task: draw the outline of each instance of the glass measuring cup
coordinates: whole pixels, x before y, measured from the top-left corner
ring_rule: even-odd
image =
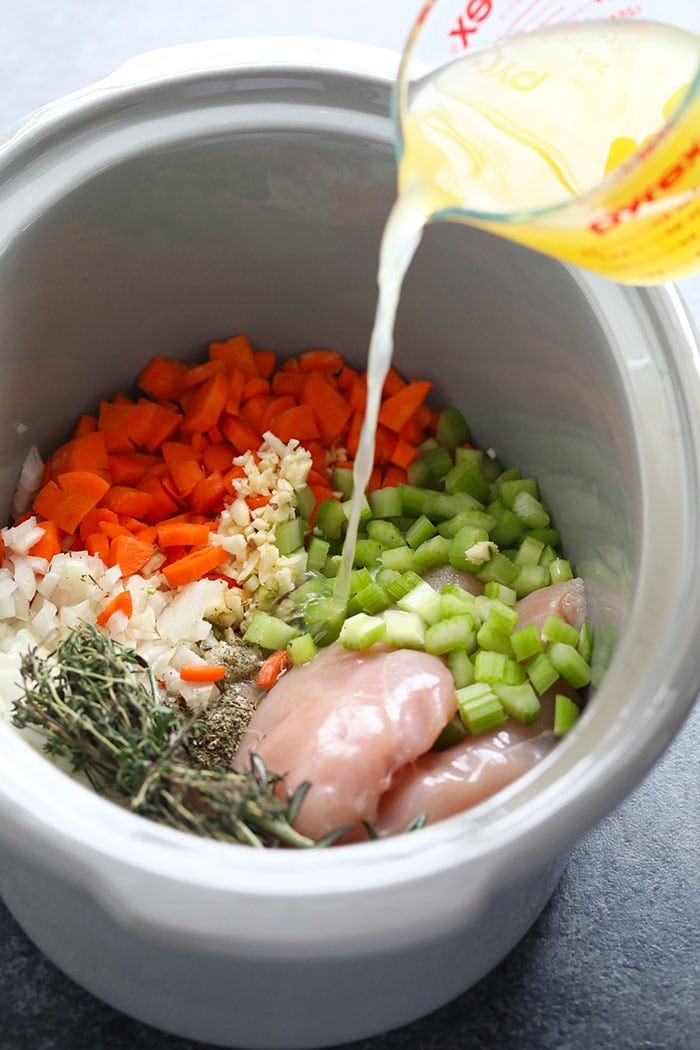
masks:
[[[413,184],[431,187],[430,209],[433,218],[463,221],[627,283],[650,284],[685,276],[700,268],[700,11],[695,0],[625,2],[605,0],[428,0],[417,18],[402,59],[395,97],[400,161],[399,180],[402,193]]]

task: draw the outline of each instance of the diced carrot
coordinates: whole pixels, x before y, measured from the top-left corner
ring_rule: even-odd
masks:
[[[246,502],[250,510],[252,511],[269,505],[271,497],[270,495],[259,494],[257,495],[251,495],[246,497]]]
[[[430,425],[432,420],[432,411],[427,405],[423,404],[416,411],[414,415],[415,421],[419,427],[423,430],[427,429]]]
[[[379,424],[376,429],[375,440],[375,461],[380,464],[384,465],[390,462],[393,453],[397,442],[396,435],[387,428]]]
[[[139,572],[152,556],[155,549],[153,544],[145,543],[131,535],[119,535],[110,542],[110,565],[119,565],[123,576],[129,576]]]
[[[309,440],[315,440],[319,438],[319,431],[314,412],[308,404],[301,404],[287,409],[275,417],[269,424],[270,430],[286,444],[294,437],[302,442]]]
[[[366,407],[367,389],[367,380],[365,374],[356,376],[350,391],[350,402],[352,407],[355,411],[364,413]]]
[[[289,667],[289,657],[286,650],[280,650],[272,653],[265,661],[258,672],[256,679],[256,685],[260,688],[268,690],[275,684],[282,674]]]
[[[177,513],[180,508],[175,497],[166,490],[163,479],[154,478],[147,481],[142,482],[140,488],[149,498],[149,503],[146,513],[140,516],[148,523],[156,523]]]
[[[290,395],[283,395],[285,396],[273,397],[268,405],[262,418],[262,422],[263,432],[270,429],[271,421],[282,412],[289,408],[295,407],[296,403],[295,399]]]
[[[338,438],[352,414],[352,407],[349,402],[323,374],[316,372],[312,372],[307,376],[300,400],[311,407],[314,412],[322,441],[329,446]]]
[[[251,345],[248,338],[244,333],[220,343],[212,343],[209,348],[210,360],[223,360],[229,369],[240,369],[248,379],[258,376],[256,364]]]
[[[414,419],[410,419],[399,432],[399,439],[413,445],[420,445],[425,438],[425,432],[417,423]]]
[[[352,390],[353,385],[358,373],[349,366],[345,365],[338,376],[336,381],[338,388],[345,391]]]
[[[276,350],[261,350],[253,352],[253,354],[258,376],[263,379],[269,379],[275,370],[276,354]]]
[[[113,614],[119,612],[123,613],[129,619],[133,612],[133,605],[131,593],[127,590],[124,590],[111,599],[98,615],[96,621],[99,626],[105,626]]]
[[[382,484],[385,487],[397,487],[398,485],[408,483],[408,477],[406,471],[393,465],[390,465],[385,472]]]
[[[112,398],[112,403],[116,405],[131,406],[134,404],[133,399],[122,393],[118,393]]]
[[[99,530],[111,540],[118,536],[125,536],[132,535],[131,530],[127,528],[127,526],[117,520],[116,522],[108,521],[102,521],[99,526]]]
[[[236,370],[228,374],[228,381],[229,387],[228,396],[225,405],[225,411],[230,414],[237,415],[240,407],[244,387],[247,379],[241,370]]]
[[[192,451],[199,459],[203,458],[204,453],[211,443],[206,434],[199,432],[195,432],[191,438],[191,445]]]
[[[79,536],[84,543],[88,536],[99,531],[101,523],[107,521],[115,524],[118,523],[118,515],[112,511],[102,507],[97,507],[87,513],[80,524],[79,529]]]
[[[223,434],[218,426],[213,426],[207,430],[206,435],[208,440],[212,445],[217,444],[222,444],[224,441]]]
[[[230,470],[225,473],[222,480],[225,489],[228,494],[233,495],[236,491],[235,482],[245,475],[245,470],[239,466],[233,466]]]
[[[227,439],[234,447],[239,454],[251,450],[256,451],[262,443],[261,435],[252,427],[242,420],[234,416],[225,416],[220,424],[222,431]]]
[[[73,431],[73,437],[76,438],[83,436],[88,433],[94,433],[97,429],[98,421],[96,416],[84,414],[80,418]]]
[[[131,412],[132,404],[127,404],[103,401],[100,405],[98,425],[103,437],[105,444],[108,453],[121,453],[133,451],[134,445],[128,435],[128,422]]]
[[[62,531],[73,534],[87,513],[95,507],[110,489],[109,483],[98,475],[87,471],[69,471],[59,476],[60,499],[53,508],[51,518]]]
[[[130,519],[127,525],[129,529],[136,538],[145,543],[155,545],[157,538],[157,530],[155,525],[146,526],[141,522],[136,519]]]
[[[423,403],[433,384],[427,381],[418,380],[408,384],[402,389],[383,402],[380,409],[379,420],[381,424],[398,433]]]
[[[324,487],[330,487],[330,481],[326,473],[323,473],[313,468],[309,472],[307,479],[307,484],[312,485],[318,485]]]
[[[52,521],[46,521],[40,523],[44,533],[41,539],[36,542],[29,550],[29,554],[34,557],[45,558],[48,562],[57,554],[61,552],[61,535],[57,525]]]
[[[102,497],[101,506],[113,511],[120,516],[133,517],[145,520],[151,508],[151,501],[149,493],[135,487],[123,486],[112,486]]]
[[[144,444],[146,449],[150,452],[155,452],[163,442],[169,440],[179,427],[183,418],[180,413],[167,408],[162,405],[156,405],[157,411],[154,417],[150,434]]]
[[[367,488],[370,493],[380,488],[382,484],[382,473],[380,467],[376,466],[372,470]]]
[[[198,551],[192,552],[166,566],[162,570],[170,586],[175,587],[198,580],[210,571],[217,568],[227,560],[227,554],[222,546],[207,546]]]
[[[272,393],[278,396],[290,395],[297,399],[300,396],[304,387],[306,377],[299,372],[285,371],[278,370],[272,378],[271,383]]]
[[[200,386],[192,403],[186,412],[184,419],[181,424],[181,429],[183,433],[203,432],[217,425],[229,395],[229,386],[227,377],[218,373]]]
[[[313,469],[317,470],[322,475],[326,470],[326,449],[320,441],[310,440],[304,441],[304,446],[310,454],[312,458]]]
[[[211,683],[224,679],[226,672],[226,665],[201,664],[185,666],[180,669],[180,676],[183,681],[194,683]]]
[[[154,356],[147,364],[140,374],[137,381],[140,388],[156,400],[170,401],[175,399],[179,391],[182,378],[186,368],[182,362],[160,356]]]
[[[352,417],[350,429],[344,441],[350,455],[354,458],[357,454],[363,420],[363,413],[356,411]]]
[[[99,557],[107,565],[109,557],[109,538],[102,530],[89,535],[84,542],[84,545],[89,554]]]
[[[204,469],[208,474],[217,469],[222,475],[231,468],[235,452],[229,443],[221,443],[219,444],[212,444],[204,453],[203,461]]]
[[[219,360],[211,360],[201,364],[188,367],[185,372],[182,378],[178,398],[181,402],[184,393],[207,382],[215,376],[224,374],[227,370],[226,362]]]
[[[382,390],[382,398],[386,399],[396,394],[407,385],[405,381],[393,368],[389,368]]]
[[[260,394],[245,401],[240,410],[240,417],[262,434],[263,424],[263,419],[272,399],[269,394]]]
[[[112,484],[132,486],[137,484],[144,476],[149,466],[158,461],[156,457],[143,453],[114,453],[109,456],[109,471]]]
[[[223,504],[226,494],[222,476],[219,471],[214,471],[197,482],[188,497],[189,505],[195,513],[201,514],[218,513],[223,508]]]
[[[399,439],[396,443],[390,458],[392,464],[400,468],[405,469],[420,455],[419,449],[412,445]]]
[[[109,466],[104,434],[94,431],[75,438],[58,448],[50,458],[51,471],[54,478],[68,471],[89,471],[108,476]]]
[[[251,398],[256,397],[262,394],[270,394],[270,386],[269,381],[256,376],[255,378],[246,380],[242,394],[242,403],[247,401]]]
[[[163,547],[169,547],[175,545],[199,547],[207,545],[209,538],[209,526],[205,524],[197,524],[181,521],[168,521],[160,523],[157,527],[157,536],[158,544]]]
[[[335,373],[340,372],[343,366],[343,360],[340,354],[332,350],[320,349],[315,349],[303,352],[299,356],[299,364],[302,372],[309,373],[314,371]]]
[[[282,362],[281,370],[287,372],[300,372],[300,365],[298,357],[289,357]]]
[[[33,509],[44,518],[51,519],[55,508],[62,498],[62,493],[57,483],[50,479],[44,484],[35,497],[33,503]]]

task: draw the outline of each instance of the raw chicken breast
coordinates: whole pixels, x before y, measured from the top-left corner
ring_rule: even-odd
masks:
[[[418,651],[374,649],[361,653],[346,651],[335,643],[308,663],[288,672],[269,692],[254,715],[240,745],[233,765],[240,770],[246,767],[252,750],[259,754],[270,769],[283,774],[290,790],[306,779],[312,784],[295,823],[299,831],[314,838],[345,824],[363,820],[374,821],[380,797],[390,787],[395,773],[428,750],[457,709],[452,677],[441,659]]]
[[[418,814],[425,813],[430,824],[474,806],[508,785],[532,768],[552,750],[556,741],[552,733],[554,690],[542,698],[542,710],[537,720],[527,726],[511,718],[499,729],[464,741],[442,752],[428,752],[411,765],[405,766],[396,777],[391,789],[382,796],[375,826],[382,836],[401,833]]]
[[[587,615],[587,605],[585,583],[581,578],[555,584],[536,590],[515,604],[519,615],[518,629],[533,622],[540,631],[548,615],[555,615],[579,629]]]
[[[479,595],[484,592],[484,584],[475,576],[471,573],[455,568],[448,564],[439,566],[429,570],[424,574],[423,579],[439,592],[445,585],[457,585],[472,594]]]

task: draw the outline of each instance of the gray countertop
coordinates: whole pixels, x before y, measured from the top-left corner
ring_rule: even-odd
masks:
[[[555,893],[540,919],[507,959],[477,986],[435,1014],[396,1032],[352,1045],[355,1050],[451,1050],[461,1048],[584,1050],[601,1047],[689,1050],[699,1045],[698,945],[699,791],[700,718],[696,710],[650,775],[619,808],[575,847]],[[259,0],[255,5],[236,0],[126,0],[114,5],[101,0],[24,1],[0,0],[0,131],[40,104],[102,76],[138,52],[159,46],[222,36],[302,33],[363,40],[399,49],[419,1],[394,0],[346,2],[322,0]],[[193,1050],[196,1044],[159,1033],[119,1014],[80,989],[41,956],[0,902],[0,1050],[114,1050],[118,1049]],[[700,324],[700,278],[681,285],[696,322]]]

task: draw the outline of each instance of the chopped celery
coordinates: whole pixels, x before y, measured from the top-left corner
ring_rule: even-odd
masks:
[[[380,543],[383,548],[390,549],[401,547],[405,545],[405,540],[403,535],[395,525],[385,520],[377,519],[379,520],[370,520],[367,524],[367,531],[370,538]]]
[[[517,685],[494,684],[493,688],[507,714],[526,724],[530,724],[538,717],[541,707],[537,694],[529,683],[525,682]]]
[[[593,633],[593,650],[591,658],[591,683],[595,686],[599,685],[612,659],[617,642],[617,632],[614,625],[607,623],[597,625]]]
[[[560,737],[566,734],[573,726],[578,719],[580,711],[576,703],[568,697],[562,694],[555,695],[555,706],[553,731],[555,736]]]
[[[485,596],[490,599],[496,599],[505,605],[510,607],[514,607],[517,597],[515,591],[509,587],[495,580],[490,580],[486,583],[484,591]]]
[[[331,597],[319,597],[309,602],[304,611],[304,621],[316,644],[320,646],[328,645],[337,638],[346,615],[346,603]]]
[[[326,559],[322,571],[325,576],[330,579],[335,579],[339,573],[342,560],[341,555],[329,555]]]
[[[587,663],[591,663],[593,648],[593,637],[590,622],[586,619],[583,623],[579,633],[579,639],[577,644],[577,648],[580,654]]]
[[[523,524],[499,499],[487,505],[487,512],[496,519],[496,523],[489,531],[491,537],[500,548],[508,547],[518,542],[525,530]]]
[[[577,645],[579,637],[579,632],[575,627],[554,614],[550,614],[546,618],[541,630],[541,637],[544,642],[563,642],[573,646]]]
[[[481,510],[471,508],[460,512],[454,517],[441,522],[438,526],[438,530],[439,534],[450,538],[454,537],[461,528],[467,525],[471,525],[489,532],[494,527],[496,520],[493,516]]]
[[[358,651],[366,649],[383,639],[386,633],[386,625],[382,617],[372,616],[363,613],[359,613],[346,619],[340,632],[339,641],[344,648]]]
[[[455,464],[464,462],[482,471],[484,464],[488,457],[479,449],[468,447],[459,447],[454,450]]]
[[[465,510],[484,510],[483,505],[467,492],[451,493],[441,493],[431,492],[423,511],[431,520],[440,521],[450,519]]]
[[[316,517],[316,527],[326,539],[341,539],[347,522],[341,502],[333,498],[329,498],[321,503],[318,509]]]
[[[380,556],[380,562],[383,568],[389,569],[393,569],[399,572],[406,572],[415,568],[414,559],[414,552],[409,546],[403,546],[383,550]]]
[[[253,616],[243,638],[244,642],[251,644],[255,644],[267,649],[274,650],[284,649],[293,639],[299,636],[301,632],[295,627],[274,616],[258,610]]]
[[[337,466],[332,469],[331,476],[331,482],[333,490],[341,493],[346,499],[351,497],[353,492],[353,472],[352,468],[342,467]]]
[[[477,682],[494,683],[505,681],[508,658],[505,654],[493,651],[478,650],[474,658],[474,675]]]
[[[436,431],[437,442],[453,452],[457,446],[469,441],[470,437],[469,428],[461,412],[455,406],[446,406],[439,415]]]
[[[309,486],[305,485],[296,492],[296,504],[298,515],[309,521],[315,506],[315,495]]]
[[[477,633],[477,642],[482,649],[492,652],[504,654],[507,656],[513,656],[513,648],[509,635],[502,631],[495,629],[487,620],[479,629]]]
[[[502,467],[498,459],[494,453],[488,449],[484,454],[480,464],[480,468],[484,477],[489,483],[493,484],[502,472]],[[456,458],[459,458],[459,451],[457,449]]]
[[[476,545],[490,541],[488,534],[485,530],[470,525],[462,527],[456,535],[452,538],[449,556],[450,565],[458,569],[472,571],[475,567],[468,554]]]
[[[560,533],[555,529],[551,527],[543,528],[529,530],[527,534],[538,540],[544,544],[553,548],[558,547],[561,541]]]
[[[288,644],[287,648],[291,661],[295,666],[301,664],[306,663],[314,657],[318,651],[315,642],[310,634],[306,633],[291,640]]]
[[[393,569],[380,568],[375,577],[377,582],[383,586],[387,583],[394,581],[400,577],[401,573]]]
[[[491,606],[485,626],[490,626],[496,630],[508,635],[512,633],[518,621],[518,613],[510,606],[505,604],[497,598],[494,598]]]
[[[447,538],[440,536],[436,536],[426,540],[414,551],[414,567],[416,572],[423,574],[432,568],[450,563],[451,541]]]
[[[440,594],[425,581],[421,581],[417,586],[399,599],[397,603],[400,609],[410,612],[417,612],[428,626],[436,623],[440,618]]]
[[[521,542],[515,560],[516,565],[537,565],[545,545],[531,536],[525,536]]]
[[[382,552],[382,545],[375,540],[369,539],[358,539],[356,543],[355,556],[355,566],[365,566],[369,568],[375,568],[379,565]]]
[[[543,503],[536,499],[528,491],[522,491],[517,494],[511,510],[526,526],[533,529],[538,528],[543,528],[549,525],[550,518],[548,512]]]
[[[573,579],[573,572],[569,561],[558,557],[549,564],[550,580],[552,584],[568,581]]]
[[[330,544],[318,537],[314,536],[309,542],[307,567],[310,572],[316,572],[321,571],[330,552]]]
[[[350,593],[355,594],[372,583],[372,575],[367,567],[361,567],[353,570],[350,575]]]
[[[372,516],[370,505],[366,496],[363,496],[359,521],[362,528],[369,520]],[[352,499],[345,499],[341,505],[345,519],[349,520],[352,504]]]
[[[538,653],[543,651],[543,645],[539,633],[535,624],[531,623],[524,627],[512,633],[511,640],[514,655],[517,660],[524,660]]]
[[[428,467],[431,477],[437,480],[444,478],[447,473],[451,470],[453,463],[450,453],[446,448],[439,446],[433,449],[426,450],[422,457]]]
[[[425,643],[426,629],[424,622],[417,613],[392,609],[387,609],[383,614],[383,619],[386,626],[386,632],[385,639],[388,644],[401,648],[423,649]]]
[[[392,597],[375,579],[356,594],[357,600],[363,612],[370,614],[374,614],[388,608],[393,602]]]
[[[559,677],[559,673],[550,661],[546,653],[542,652],[534,656],[526,666],[527,675],[538,694],[541,695],[555,683]]]
[[[471,734],[476,736],[498,727],[506,720],[506,714],[496,694],[486,685],[480,682],[476,682],[471,685],[457,690],[456,694],[460,716]]]
[[[462,598],[454,594],[441,592],[441,619],[446,619],[452,616],[462,615],[468,613],[473,618],[472,614],[474,607],[474,601],[468,602]]]
[[[447,654],[447,665],[452,675],[456,689],[465,687],[473,683],[474,679],[474,669],[473,664],[467,651],[463,649],[452,649]]]
[[[435,655],[442,655],[454,649],[472,650],[474,643],[474,632],[473,621],[469,613],[450,617],[429,626],[425,634],[425,651]]]
[[[490,487],[477,467],[464,460],[454,466],[447,474],[444,479],[445,489],[447,493],[465,492],[470,494],[482,504],[490,497]]]
[[[402,573],[396,578],[383,584],[387,592],[395,601],[399,601],[403,596],[407,594],[423,581],[415,572],[409,570]]]
[[[281,555],[284,556],[288,555],[302,547],[304,542],[304,526],[302,517],[294,517],[277,525],[275,532],[275,542]]]
[[[457,715],[447,723],[439,735],[433,746],[433,750],[438,751],[442,751],[462,742],[467,738],[469,734],[465,725],[461,718]]]
[[[432,478],[428,464],[422,456],[419,456],[410,463],[407,469],[407,473],[409,482],[412,486],[424,487],[432,483]]]
[[[296,606],[302,606],[310,600],[322,596],[329,596],[332,591],[332,585],[324,578],[316,576],[307,580],[288,595]]]
[[[401,516],[403,507],[401,491],[398,487],[388,487],[377,489],[367,495],[373,518],[391,518]]]
[[[479,579],[488,584],[492,582],[504,586],[514,594],[514,590],[509,586],[518,574],[518,567],[507,556],[504,552],[498,551],[493,553],[489,561],[480,567],[477,574]]]
[[[436,494],[429,490],[411,485],[401,485],[400,488],[402,503],[402,513],[411,517],[417,517],[425,512],[425,509]]]
[[[540,556],[538,564],[549,568],[552,563],[558,558],[555,551],[551,546],[545,545]]]
[[[530,496],[534,500],[539,501],[539,487],[535,478],[519,478],[515,479],[497,480],[496,485],[499,497],[508,509],[512,510],[517,514],[515,510],[515,503],[519,495],[524,492]]]
[[[438,530],[425,514],[421,514],[413,523],[406,532],[405,541],[414,551],[418,547],[425,541],[435,536]]]
[[[563,678],[575,688],[582,688],[590,682],[591,672],[589,665],[572,645],[562,642],[553,642],[547,647],[546,654],[550,662]]]
[[[523,597],[535,590],[536,590],[548,585],[549,581],[549,572],[545,567],[537,565],[521,565],[512,583],[513,588],[519,598]]]

